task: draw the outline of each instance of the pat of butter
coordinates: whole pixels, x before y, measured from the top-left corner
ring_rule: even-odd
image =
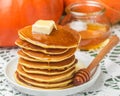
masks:
[[[52,31],[54,27],[57,31],[57,26],[56,26],[54,21],[52,20],[39,20],[35,22],[32,26],[32,33],[35,34],[46,34],[49,35]]]

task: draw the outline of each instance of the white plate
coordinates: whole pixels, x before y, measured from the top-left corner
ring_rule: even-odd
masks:
[[[20,85],[16,83],[15,79],[14,78],[14,72],[16,71],[18,59],[17,57],[15,58],[11,61],[5,66],[5,75],[7,79],[11,86],[21,92],[36,96],[64,96],[77,93],[78,92],[80,92],[88,88],[94,84],[100,74],[100,67],[98,67],[95,73],[91,79],[91,80],[88,81],[88,82],[81,85],[65,89],[59,90],[50,90],[40,89],[42,90],[35,89],[31,89]],[[87,67],[88,65],[91,61],[93,58],[91,57],[87,54],[80,52],[76,52],[76,57],[82,61]]]

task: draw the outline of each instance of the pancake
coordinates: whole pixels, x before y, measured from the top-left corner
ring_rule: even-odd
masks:
[[[20,57],[18,61],[19,63],[20,64],[28,68],[42,69],[57,69],[62,70],[69,67],[69,66],[73,65],[73,64],[76,60],[74,54],[73,56],[65,60],[58,62],[35,62],[29,61],[21,58]]]
[[[33,80],[41,82],[47,82],[48,83],[57,82],[55,83],[60,82],[66,80],[73,77],[74,71],[75,73],[75,68],[74,68],[69,71],[64,73],[65,74],[53,75],[52,76],[39,74],[34,74],[26,73],[22,68],[22,66],[18,66],[17,68],[17,72],[22,76],[26,77]]]
[[[26,60],[36,62],[42,62],[40,60],[33,58],[25,54],[20,50],[17,52],[19,56],[20,57]]]
[[[41,53],[40,55],[37,51],[36,53],[34,52],[29,51],[29,53],[26,52],[29,50],[23,50],[25,51],[21,50],[20,50],[17,52],[19,56],[20,57],[24,59],[29,61],[40,62],[57,62],[70,58],[73,54],[72,53],[74,52],[71,51],[76,51],[74,49],[70,50],[71,52],[70,54],[69,52],[69,55],[65,53],[65,54],[62,55],[64,56],[59,55],[61,56],[57,55],[59,56],[53,55],[46,55]],[[35,54],[36,56],[37,57],[34,56]],[[67,51],[67,53],[68,53],[68,52]],[[66,58],[66,56],[67,56],[67,57]],[[58,57],[58,58],[57,59],[57,57]]]
[[[47,62],[55,62],[64,60],[71,57],[74,53],[76,50],[76,48],[72,48],[70,49],[66,52],[62,54],[58,55],[50,55],[39,52],[35,52],[28,50],[26,50],[24,49],[18,51],[22,51],[22,52],[30,57],[37,59],[44,62],[46,61]]]
[[[75,65],[74,63],[71,67],[70,65],[70,68],[67,68],[63,70],[55,69],[57,70],[44,69],[38,69],[32,68],[28,68],[24,66],[19,64],[18,66],[22,66],[22,69],[27,73],[36,74],[49,75],[55,75],[62,74],[71,70],[75,67]]]
[[[24,40],[19,39],[18,38],[15,42],[16,45],[22,48],[33,51],[41,52],[47,54],[61,54],[67,51],[69,49],[60,49],[54,48],[56,49],[50,48],[43,48],[39,46],[34,45]]]
[[[70,79],[57,83],[50,83],[38,82],[27,78],[20,75],[19,74],[19,78],[28,83],[31,85],[45,88],[58,88],[56,87],[60,88],[58,87],[64,87],[68,85],[68,84],[72,82],[72,79]]]
[[[63,29],[65,28],[61,26],[57,26],[58,28],[58,30],[54,29],[53,30],[50,35],[42,34],[32,34],[32,26],[28,26],[26,27],[22,28],[24,29],[19,30],[18,34],[20,38],[24,39],[22,40],[26,40],[26,41],[38,46],[45,48],[58,48],[62,49],[67,48],[72,48],[77,47],[80,41],[80,37],[79,33],[71,30]]]
[[[45,89],[52,90],[50,89],[54,90],[53,89],[55,90],[67,88],[71,87],[74,85],[72,83],[68,83],[72,81],[72,79],[69,79],[65,82],[61,82],[57,84],[58,83],[52,84],[47,84],[49,83],[45,84],[47,83],[42,83],[35,81],[32,80],[27,78],[20,75],[16,72],[15,72],[14,76],[17,83],[23,86],[34,89]],[[26,82],[25,83],[25,81],[26,81]],[[47,85],[47,86],[46,87],[46,85]],[[58,87],[58,85],[59,85],[59,86]],[[62,85],[62,86],[61,87],[61,85]]]

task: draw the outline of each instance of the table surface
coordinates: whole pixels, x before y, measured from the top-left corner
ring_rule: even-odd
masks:
[[[99,77],[93,86],[92,86],[88,89],[84,90],[83,92],[77,93],[73,95],[69,95],[72,96],[120,96],[120,42],[118,45],[111,50],[109,54],[105,57],[100,66],[101,70],[101,73]],[[10,86],[9,85],[4,75],[4,66],[17,55],[17,52],[18,48],[0,48],[0,96],[29,96],[29,95],[21,93],[14,89]],[[120,36],[120,24],[116,24],[118,25],[114,25],[111,29],[113,35],[114,34],[118,35],[119,38]],[[91,51],[87,51],[86,54],[90,54],[90,56],[94,56],[100,51],[98,50],[89,50]]]

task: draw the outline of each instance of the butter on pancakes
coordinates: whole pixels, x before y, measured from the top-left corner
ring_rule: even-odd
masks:
[[[59,49],[72,48],[77,47],[80,40],[80,38],[79,33],[75,32],[71,30],[71,31],[67,29],[63,29],[65,28],[59,25],[57,30],[53,29],[53,30],[50,35],[42,34],[32,34],[32,27],[30,26],[28,26],[20,30],[19,30],[18,34],[21,39],[22,37],[22,39],[27,41],[28,42],[41,47],[46,48],[56,48],[54,49],[59,48]]]
[[[60,89],[67,88],[73,85],[72,83],[74,75],[74,74],[76,70],[77,59],[76,59],[74,54],[80,41],[80,38],[79,33],[72,31],[70,31],[61,26],[57,26],[58,28],[57,30],[53,29],[51,33],[49,35],[43,34],[32,34],[32,27],[30,26],[28,26],[24,28],[20,30],[19,29],[18,35],[19,33],[19,39],[17,39],[15,43],[21,48],[18,52],[19,57],[17,69],[15,73],[15,78],[16,82],[24,86],[30,87],[31,88],[55,89]]]

